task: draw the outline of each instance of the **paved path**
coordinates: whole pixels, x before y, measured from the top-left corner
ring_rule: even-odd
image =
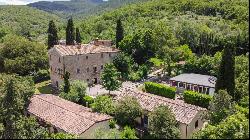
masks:
[[[142,85],[145,81],[153,81],[157,79],[158,79],[157,73],[159,73],[163,70],[162,69],[158,69],[160,70],[155,71],[150,74],[149,73],[149,78],[146,79],[140,82],[131,82],[129,81],[123,82],[121,87],[116,91],[112,91],[109,93],[114,94],[116,94],[117,95],[122,92],[125,88],[128,88],[133,90],[137,90],[138,87]],[[86,92],[88,93],[86,94],[95,98],[96,96],[104,94],[108,94],[108,91],[100,85],[96,85],[93,87],[88,88],[90,87],[88,87]]]
[[[86,93],[87,91],[87,95],[94,97],[94,98],[99,95],[107,94],[109,92],[100,85],[95,85],[94,87],[90,87],[90,89],[88,86]],[[116,91],[111,91],[111,94],[116,94],[116,95],[122,92],[125,88],[136,89],[141,85],[143,84],[137,82],[133,83],[135,82],[123,82],[121,87]]]

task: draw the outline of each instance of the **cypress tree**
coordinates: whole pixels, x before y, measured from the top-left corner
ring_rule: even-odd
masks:
[[[74,31],[74,27],[73,20],[71,17],[68,21],[66,29],[66,45],[74,45],[75,36]]]
[[[64,92],[67,93],[70,91],[70,84],[69,79],[70,73],[66,71],[66,72],[63,77],[64,79]]]
[[[3,105],[6,109],[3,113],[3,118],[2,118],[5,124],[5,128],[3,134],[3,138],[8,139],[12,139],[14,138],[14,134],[13,136],[15,130],[14,126],[15,122],[19,116],[20,115],[21,115],[17,107],[17,99],[16,101],[17,96],[15,92],[16,92],[14,88],[14,80],[12,78],[6,83],[5,92],[6,90],[6,94],[3,99]]]
[[[76,28],[76,43],[79,43],[80,45],[81,41],[81,37],[79,29],[80,28]]]
[[[58,44],[58,40],[57,29],[54,22],[53,21],[52,19],[49,23],[49,27],[47,33],[48,31],[48,49],[52,48],[53,46]]]
[[[122,24],[121,19],[119,19],[117,20],[116,35],[116,47],[119,48],[119,42],[121,42],[124,37],[124,30]]]
[[[215,87],[215,92],[217,92],[220,90],[227,90],[228,93],[235,99],[234,93],[235,87],[235,49],[231,43],[227,43],[225,47],[224,48],[222,58],[218,75],[217,74],[217,79]],[[234,40],[230,38],[229,40],[231,41]]]

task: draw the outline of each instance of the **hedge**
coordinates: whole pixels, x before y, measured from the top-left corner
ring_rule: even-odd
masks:
[[[173,99],[175,99],[176,89],[175,87],[169,87],[165,85],[152,82],[145,82],[144,85],[145,83],[145,88],[146,92],[147,92],[157,95]]]
[[[86,97],[85,95],[83,99],[85,107],[87,103],[87,101],[89,106],[91,104],[94,103],[94,100],[91,96],[86,95]]]
[[[183,97],[184,95],[184,100],[185,102],[190,104],[195,105],[206,108],[208,108],[209,104],[209,103],[212,99],[212,96],[196,92],[192,91],[184,91]]]

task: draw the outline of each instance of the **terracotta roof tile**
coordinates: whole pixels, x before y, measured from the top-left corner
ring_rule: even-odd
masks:
[[[80,45],[56,45],[51,49],[54,49],[59,52],[62,56],[70,55],[83,54],[95,53],[110,52],[119,52],[119,50],[115,48],[110,46],[111,47],[107,46],[99,45],[97,46],[93,44],[82,44]]]
[[[175,115],[177,121],[185,124],[189,124],[193,119],[199,111],[204,111],[207,109],[182,102],[184,101],[179,100],[175,100],[147,93],[146,93],[139,91],[134,91],[130,89],[126,88],[124,91],[117,96],[116,95],[115,100],[119,100],[126,96],[131,96],[136,98],[144,110],[153,111],[153,109],[161,105],[165,105],[169,107]]]
[[[93,125],[98,122],[99,122],[111,119],[113,117],[103,114],[95,113],[91,111],[91,109],[60,98],[60,97],[49,94],[42,94],[38,95],[34,95],[30,100],[31,101],[28,108],[28,112],[44,120],[52,125],[65,131],[66,132],[73,134],[77,134],[77,135],[81,134]]]

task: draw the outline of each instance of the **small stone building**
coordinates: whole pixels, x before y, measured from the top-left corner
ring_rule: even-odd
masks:
[[[63,75],[66,71],[70,73],[70,80],[82,80],[88,83],[89,84],[95,84],[100,83],[100,75],[103,69],[105,64],[111,62],[114,57],[119,53],[119,50],[112,46],[112,42],[109,40],[100,40],[96,39],[88,44],[65,45],[65,44],[56,45],[48,51],[49,56],[50,74],[51,79],[52,83],[52,86],[56,87],[60,87],[58,86],[63,83]]]
[[[170,78],[170,85],[176,87],[178,88],[176,89],[182,89],[195,91],[201,93],[208,94],[212,96],[213,96],[215,89],[215,85],[217,78],[213,76],[205,75],[190,73],[186,73]]]
[[[200,107],[185,103],[181,100],[175,100],[155,95],[152,94],[139,91],[135,91],[128,88],[126,88],[122,93],[115,97],[115,100],[120,100],[124,98],[126,96],[131,96],[136,98],[138,102],[144,110],[144,115],[140,117],[142,118],[138,118],[137,117],[136,122],[141,125],[139,126],[146,129],[150,123],[148,119],[148,113],[152,111],[157,107],[161,105],[169,106],[170,110],[174,113],[177,123],[178,121],[180,131],[181,133],[181,139],[186,139],[190,138],[193,132],[197,131],[203,127],[205,122],[202,118],[202,114],[205,113],[206,109]]]
[[[49,94],[41,94],[37,95],[33,95],[31,99],[30,98],[30,103],[28,108],[28,112],[29,116],[34,116],[38,121],[41,125],[49,127],[50,132],[64,132],[72,134],[77,135],[81,138],[86,139],[91,139],[95,138],[95,134],[98,129],[109,130],[109,120],[113,118],[111,116],[94,112],[93,113],[91,109],[74,103],[63,99],[57,96]]]

